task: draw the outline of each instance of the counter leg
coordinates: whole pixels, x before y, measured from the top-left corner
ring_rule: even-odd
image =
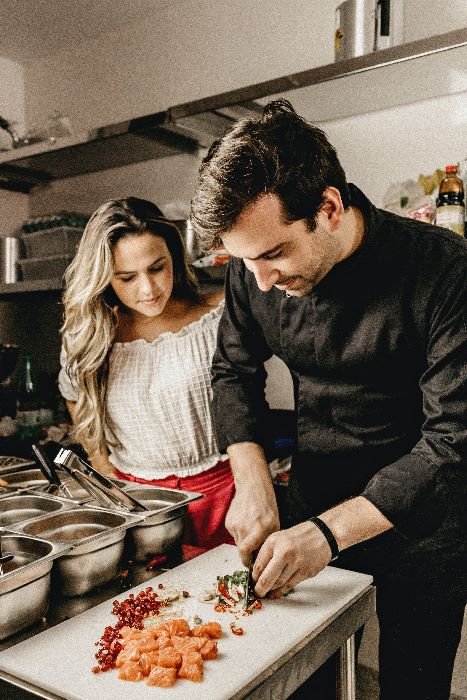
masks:
[[[353,635],[340,647],[339,652],[337,668],[337,696],[338,700],[356,700],[356,670],[355,647],[355,636]]]

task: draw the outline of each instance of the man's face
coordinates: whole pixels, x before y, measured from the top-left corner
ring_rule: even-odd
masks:
[[[245,265],[255,276],[259,289],[267,293],[273,286],[292,296],[302,296],[308,293],[332,268],[342,257],[341,246],[332,228],[324,207],[317,215],[317,227],[311,232],[305,219],[290,223],[286,223],[281,202],[276,195],[266,194],[244,209],[236,223],[222,238],[225,247],[232,256],[243,259]]]

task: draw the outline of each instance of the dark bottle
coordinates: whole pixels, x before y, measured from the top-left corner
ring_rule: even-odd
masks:
[[[41,401],[40,394],[33,373],[30,356],[24,354],[22,370],[18,382],[17,404],[16,419],[18,437],[22,439],[35,439],[40,436],[41,420]]]
[[[464,220],[465,216],[464,189],[462,180],[457,174],[457,165],[447,165],[445,169],[446,174],[439,186],[439,192],[436,204],[436,225],[447,228],[461,235],[464,235]]]

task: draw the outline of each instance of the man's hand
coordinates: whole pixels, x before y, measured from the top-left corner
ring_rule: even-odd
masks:
[[[310,522],[304,522],[291,528],[271,534],[264,543],[257,556],[253,571],[253,577],[256,582],[255,591],[258,596],[263,597],[268,593],[270,598],[277,598],[287,593],[296,585],[305,579],[313,577],[326,567],[331,558],[331,551],[326,539],[319,529]]]
[[[226,527],[235,540],[243,564],[247,565],[251,552],[258,550],[266,538],[280,528],[277,504],[268,466],[262,448],[253,443],[239,443],[229,447],[228,452],[235,481],[236,493],[228,511],[225,522]]]
[[[315,576],[330,562],[332,554],[327,540],[319,528],[309,520],[286,530],[271,534],[265,541],[258,554],[253,570],[253,578],[256,582],[255,591],[262,598],[267,594],[273,598],[280,597],[303,580]],[[392,528],[392,524],[375,506],[362,495],[341,503],[319,516],[328,525],[337,542],[339,551],[358,543],[374,537]]]

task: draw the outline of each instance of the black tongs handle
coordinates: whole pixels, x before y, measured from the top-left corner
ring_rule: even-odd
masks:
[[[51,484],[53,484],[59,487],[62,485],[60,479],[57,474],[55,467],[52,461],[48,456],[44,448],[37,444],[32,444],[32,450],[38,461],[41,471]]]

